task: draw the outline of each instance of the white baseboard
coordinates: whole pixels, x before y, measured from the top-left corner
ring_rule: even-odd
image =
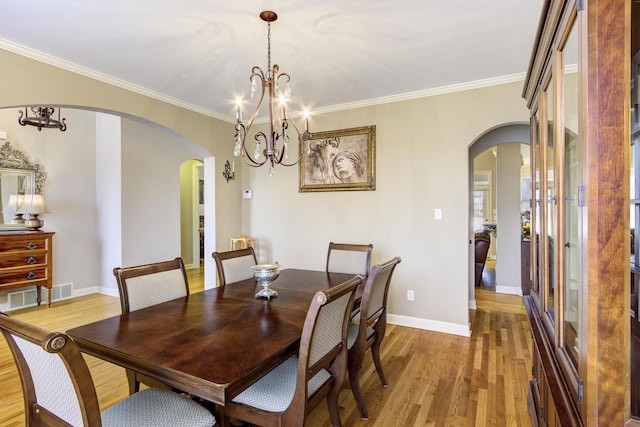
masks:
[[[412,317],[400,315],[388,314],[387,319],[388,323],[403,326],[411,327],[419,329],[427,330],[446,333],[468,337],[472,334],[469,325],[463,325],[455,324],[433,320]]]
[[[494,290],[498,293],[509,294],[522,296],[522,288],[520,287],[504,286],[500,286],[496,285],[496,290]]]
[[[476,310],[477,309],[476,300],[474,299],[469,301],[469,309],[474,310]]]

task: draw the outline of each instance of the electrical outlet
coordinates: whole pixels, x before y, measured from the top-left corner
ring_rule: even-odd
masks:
[[[408,290],[407,293],[407,300],[410,301],[414,301],[414,291],[412,290]]]

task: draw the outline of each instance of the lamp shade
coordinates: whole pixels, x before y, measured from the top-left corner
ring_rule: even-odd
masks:
[[[43,195],[41,194],[34,194],[30,195],[24,195],[24,201],[17,211],[17,213],[39,214],[48,212]]]

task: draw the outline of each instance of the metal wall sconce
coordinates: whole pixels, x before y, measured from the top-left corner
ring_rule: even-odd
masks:
[[[225,168],[222,174],[225,179],[226,179],[227,183],[231,180],[235,180],[235,161],[234,161],[232,166],[228,160],[227,160],[225,164]]]

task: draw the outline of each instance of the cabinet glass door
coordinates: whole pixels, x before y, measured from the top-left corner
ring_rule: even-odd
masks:
[[[580,341],[579,336],[581,272],[582,268],[581,261],[582,250],[580,243],[580,212],[579,201],[580,197],[581,173],[578,127],[578,114],[579,94],[577,61],[578,57],[578,46],[576,28],[574,24],[562,51],[563,61],[563,92],[564,156],[564,225],[563,236],[564,243],[563,308],[563,326],[564,348],[575,368],[577,368]]]
[[[545,250],[546,254],[546,280],[548,281],[545,309],[551,320],[555,321],[556,288],[557,290],[555,257],[557,244],[556,243],[557,203],[556,180],[556,151],[554,132],[554,98],[553,87],[550,82],[545,91],[547,128],[546,160],[545,167],[546,191],[546,213],[542,213],[546,220],[545,228],[546,232],[546,246]]]
[[[538,110],[531,117],[532,138],[531,139],[531,163],[533,174],[532,198],[531,209],[532,207],[531,216],[532,220],[530,233],[532,258],[531,262],[532,270],[532,275],[531,292],[539,296],[540,288],[540,274],[541,270],[540,255],[540,241],[541,237],[540,216],[541,178],[541,163],[540,138],[540,133],[538,115]]]

